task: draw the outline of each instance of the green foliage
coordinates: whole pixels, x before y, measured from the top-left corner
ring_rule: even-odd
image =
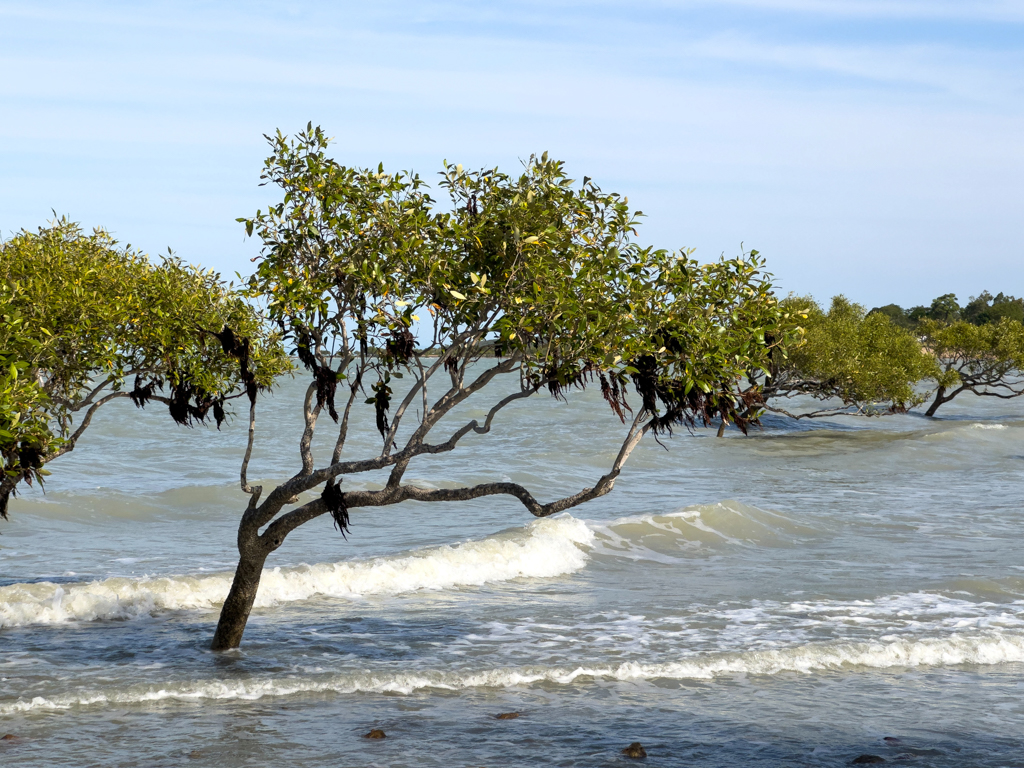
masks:
[[[0,245],[0,281],[3,285],[4,354],[12,359],[15,368],[7,367],[4,433],[0,435],[8,479],[25,476],[29,470],[18,458],[28,442],[39,448],[41,464],[72,448],[97,407],[115,397],[131,397],[140,407],[152,398],[165,402],[176,421],[187,424],[203,420],[211,413],[221,422],[226,400],[266,386],[289,365],[276,339],[267,335],[256,311],[213,272],[196,269],[171,256],[154,265],[136,250],[121,248],[102,230],[85,235],[76,224],[61,220],[36,232],[23,231]],[[224,328],[232,329],[232,342],[238,341],[229,354]],[[75,414],[85,411],[80,425],[74,423]],[[132,378],[132,391],[124,391],[127,379]],[[169,396],[157,394],[166,386]]]
[[[977,297],[972,297],[969,303],[962,309],[962,318],[967,321],[976,325],[984,325],[998,322],[1003,318],[1024,322],[1024,300],[1001,293],[994,297],[987,291],[984,291]]]
[[[939,361],[941,373],[937,378],[940,389],[929,415],[933,414],[939,405],[950,400],[962,391],[971,391],[976,394],[1003,397],[1015,397],[1024,393],[1020,378],[1024,368],[1024,324],[1017,320],[1004,317],[996,322],[983,325],[976,325],[963,320],[946,325],[935,321],[923,321],[920,329],[926,343]],[[946,390],[954,390],[947,397]]]
[[[29,359],[34,357],[43,343],[26,330],[23,319],[14,307],[13,297],[17,292],[13,285],[0,285],[0,306],[4,307],[0,319],[0,467],[7,482],[16,483],[22,479],[30,483],[35,479],[41,479],[45,472],[42,466],[41,457],[57,443],[49,428],[48,410],[50,401],[45,391],[31,375]]]
[[[951,322],[959,318],[961,309],[955,294],[950,293],[938,297],[932,301],[927,317],[929,319],[941,322]]]
[[[523,379],[558,396],[567,388],[597,377],[612,408],[622,415],[625,385],[631,381],[662,429],[716,410],[735,418],[734,380],[748,368],[766,366],[769,346],[781,344],[780,313],[758,255],[700,266],[687,255],[641,247],[631,241],[640,213],[631,211],[625,198],[604,192],[587,177],[579,185],[566,176],[562,162],[532,156],[517,177],[492,169],[471,172],[445,162],[439,184],[448,201],[437,204],[418,175],[340,166],[325,155],[328,139],[311,125],[293,140],[277,133],[262,178],[283,190],[281,201],[243,221],[247,231],[263,239],[263,256],[247,287],[252,297],[266,298],[269,315],[295,343],[297,352],[317,382],[317,404],[333,409],[334,383],[345,376],[375,375],[373,403],[382,433],[386,432],[386,375],[419,366],[420,353],[442,355],[453,373],[491,348],[516,363]],[[427,343],[414,355],[412,331],[416,323]],[[345,371],[351,360],[360,361],[354,374]],[[381,357],[367,354],[375,347],[386,351]]]
[[[867,315],[870,316],[879,313],[885,315],[894,324],[904,329],[911,330],[916,327],[916,322],[911,320],[907,312],[898,305],[894,304],[890,304],[880,307],[873,308]]]
[[[865,314],[865,309],[841,296],[835,296],[827,313],[808,297],[791,297],[783,301],[783,307],[795,316],[806,315],[803,341],[789,350],[789,361],[777,367],[774,379],[766,384],[766,394],[771,397],[787,397],[799,394],[810,395],[820,400],[839,399],[844,407],[805,415],[820,415],[845,411],[872,414],[904,412],[924,400],[913,388],[918,381],[936,376],[938,371],[933,357],[921,349],[921,344],[912,333],[892,322],[887,313],[881,311]]]
[[[967,305],[960,307],[954,294],[947,294],[934,299],[929,307],[920,306],[905,310],[895,304],[874,308],[869,314],[881,313],[889,317],[891,321],[902,327],[916,331],[921,322],[927,320],[948,324],[961,319],[976,325],[983,325],[997,322],[1004,317],[1024,323],[1024,300],[1000,293],[994,297],[987,291],[983,291],[981,295],[971,298]]]

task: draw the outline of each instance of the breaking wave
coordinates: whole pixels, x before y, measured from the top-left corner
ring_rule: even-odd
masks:
[[[121,705],[163,701],[251,700],[313,692],[346,694],[360,692],[409,694],[422,689],[459,690],[484,687],[503,688],[541,683],[567,685],[594,680],[632,681],[671,680],[706,680],[729,675],[772,675],[789,672],[804,673],[964,665],[988,665],[1024,661],[1024,635],[991,633],[938,638],[866,643],[828,643],[803,645],[786,649],[709,654],[674,662],[651,664],[631,662],[607,666],[497,668],[477,671],[424,670],[406,673],[383,672],[338,673],[238,680],[187,681],[123,687],[113,690],[47,698],[42,696],[0,704],[0,715],[36,710],[59,710],[92,705]]]
[[[781,513],[762,509],[732,500],[717,503],[691,506],[675,512],[621,518],[605,525],[591,524],[597,535],[597,546],[600,553],[633,559],[665,560],[665,556],[678,555],[681,551],[722,545],[786,547],[823,532],[800,523]]]
[[[269,569],[262,574],[257,607],[307,599],[317,595],[351,597],[481,585],[521,578],[551,578],[584,569],[589,557],[581,547],[590,543],[594,535],[584,522],[568,516],[536,521],[528,525],[479,540],[373,559]],[[113,578],[87,583],[61,585],[45,582],[0,587],[0,627],[139,617],[166,610],[206,610],[218,608],[228,592],[233,574],[228,573],[140,578]]]
[[[621,518],[608,523],[587,522],[567,515],[538,521],[476,541],[436,547],[377,558],[266,569],[263,574],[255,607],[299,601],[319,596],[348,598],[475,586],[521,578],[553,578],[585,569],[591,555],[638,560],[676,561],[684,553],[699,547],[734,546],[790,546],[819,532],[779,513],[732,501],[688,507],[677,512]],[[128,619],[147,616],[166,610],[218,610],[230,587],[233,573],[226,572],[144,577],[115,577],[84,583],[21,583],[0,587],[0,628],[82,621]]]

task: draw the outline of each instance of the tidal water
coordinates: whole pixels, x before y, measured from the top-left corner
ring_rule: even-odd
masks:
[[[45,495],[33,489],[14,501],[0,538],[0,736],[0,766],[593,766],[634,764],[621,748],[640,740],[650,766],[841,766],[866,753],[916,766],[1024,766],[1024,402],[965,397],[941,409],[938,420],[914,416],[800,421],[771,417],[748,436],[700,429],[639,446],[611,495],[551,519],[535,520],[513,499],[354,510],[347,541],[323,518],[302,527],[271,557],[241,651],[216,655],[207,649],[236,558],[235,529],[246,500],[236,486],[245,425],[240,418],[222,430],[176,428],[162,411],[119,406],[102,413],[76,452],[54,463]],[[623,429],[590,389],[561,402],[542,395],[506,408],[488,436],[471,435],[457,452],[412,465],[408,479],[430,487],[511,478],[547,500],[592,483],[611,463]],[[249,475],[271,484],[296,470],[302,384],[290,381],[260,405],[258,449]],[[380,449],[368,407],[347,455],[362,458]],[[346,488],[373,487],[379,476],[346,479]],[[388,733],[382,741],[361,738],[374,727]]]

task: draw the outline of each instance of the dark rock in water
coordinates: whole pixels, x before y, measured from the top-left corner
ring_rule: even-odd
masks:
[[[865,754],[859,756],[852,761],[852,764],[864,764],[883,763],[887,762],[883,757],[875,755]]]
[[[644,758],[648,755],[640,742],[632,742],[629,746],[622,750],[622,753],[628,757],[633,758]]]
[[[8,733],[0,738],[0,741],[12,741],[17,740],[18,737],[13,734]]]
[[[900,738],[892,737],[883,737],[883,741],[889,744],[896,744],[901,742]]]
[[[203,753],[199,749],[193,750],[187,755],[191,759],[197,759],[201,757]]]
[[[515,719],[520,717],[521,713],[517,712],[508,712],[495,715],[495,719],[502,720],[508,720]]]
[[[372,729],[368,734],[364,734],[363,738],[372,739],[383,739],[387,737],[384,731],[380,729]]]

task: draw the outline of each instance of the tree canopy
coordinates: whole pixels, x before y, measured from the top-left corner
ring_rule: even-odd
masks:
[[[1006,399],[1024,395],[1024,325],[1019,320],[1003,317],[996,322],[978,325],[962,320],[947,324],[932,320],[922,321],[920,328],[925,344],[932,350],[942,371],[936,377],[938,386],[933,400],[926,412],[928,416],[934,415],[940,406],[964,392]]]
[[[769,377],[763,381],[763,393],[769,409],[797,418],[852,414],[880,415],[905,412],[925,399],[914,387],[919,381],[939,375],[934,358],[924,350],[915,335],[892,320],[888,312],[875,310],[871,313],[840,295],[833,298],[827,313],[810,297],[789,297],[781,303],[792,323],[801,323],[804,335],[789,346],[787,356],[773,359]],[[771,400],[790,398],[805,394],[825,403],[839,401],[815,410],[796,413],[773,404]]]
[[[1024,300],[1001,292],[995,296],[984,290],[979,296],[971,297],[967,304],[961,307],[955,294],[949,293],[934,299],[929,307],[919,306],[906,311],[894,304],[873,309],[869,315],[880,314],[890,318],[894,323],[913,332],[936,359],[937,372],[931,376],[937,385],[926,415],[933,416],[941,406],[966,391],[977,395],[1010,398],[1024,394],[1024,350],[1021,340],[1024,336]]]
[[[305,427],[298,449],[302,470],[266,495],[242,481],[252,498],[239,530],[240,563],[213,642],[216,649],[239,645],[264,560],[298,526],[328,512],[344,532],[352,508],[414,501],[456,501],[501,494],[517,499],[534,515],[547,516],[608,493],[637,442],[648,432],[665,433],[719,416],[746,427],[752,405],[736,394],[738,378],[752,368],[767,367],[769,353],[789,338],[758,254],[701,265],[688,254],[638,246],[632,239],[641,214],[630,210],[626,198],[602,191],[589,177],[577,183],[548,155],[531,156],[518,176],[491,169],[471,171],[444,162],[438,186],[445,201],[438,204],[417,175],[342,166],[327,156],[327,136],[311,126],[293,139],[276,134],[262,178],[281,189],[282,199],[243,222],[247,231],[263,240],[262,258],[247,287],[252,297],[266,300],[268,315],[290,341],[311,378],[303,407]],[[416,457],[451,452],[469,432],[487,434],[502,408],[543,391],[560,398],[592,383],[625,427],[624,439],[608,472],[581,491],[543,504],[524,486],[507,481],[429,490],[402,481]],[[379,454],[343,461],[350,419],[364,406],[383,440]],[[379,490],[342,491],[337,479],[349,474],[388,468],[387,484]],[[338,425],[331,458],[317,460],[312,449],[314,431],[324,412]],[[457,406],[474,397],[485,407],[486,417],[444,427]],[[499,376],[518,382],[511,394],[496,400],[483,389]],[[284,513],[304,492],[322,486],[320,495]],[[392,386],[402,376],[406,392],[398,402]]]
[[[174,421],[185,426],[212,418],[219,427],[225,416],[226,401],[247,395],[251,398],[290,365],[277,339],[268,335],[255,308],[214,273],[188,266],[171,255],[154,264],[136,250],[121,247],[102,229],[86,234],[75,224],[63,219],[35,232],[23,231],[0,244],[0,265],[4,367],[0,408],[0,448],[4,473],[0,488],[0,515],[6,516],[8,500],[19,482],[41,479],[46,463],[74,449],[98,409],[116,398],[129,398],[140,408],[152,399],[164,403]]]
[[[971,297],[966,305],[961,307],[955,294],[949,293],[934,299],[929,306],[918,306],[905,310],[897,304],[891,304],[872,309],[870,314],[881,313],[886,315],[896,324],[915,331],[922,321],[927,320],[948,324],[960,319],[975,325],[984,325],[997,322],[1004,317],[1024,323],[1024,300],[1001,292],[994,296],[986,290],[976,297]]]

